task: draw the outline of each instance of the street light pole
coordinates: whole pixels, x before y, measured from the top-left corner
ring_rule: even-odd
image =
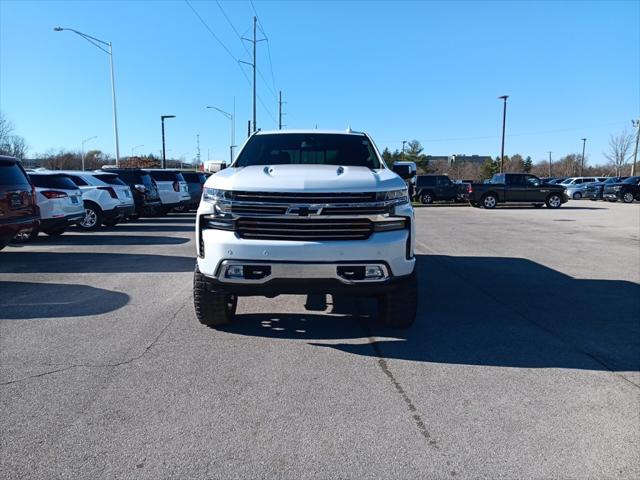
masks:
[[[164,123],[165,119],[170,118],[175,118],[175,115],[162,115],[161,117],[162,135],[162,159],[161,168],[166,168],[166,159],[165,138],[165,132]]]
[[[120,158],[119,149],[119,140],[117,118],[116,98],[113,55],[112,43],[101,40],[97,38],[70,28],[63,28],[58,26],[53,29],[57,32],[64,31],[70,31],[80,36],[95,46],[109,55],[110,65],[111,93],[112,92],[113,119],[114,129],[115,150],[116,160],[116,166],[118,166]],[[108,50],[103,47],[104,45]]]
[[[82,141],[81,155],[82,161],[82,171],[85,171],[85,151],[84,147],[86,143],[92,140],[97,138],[97,136],[93,136]]]
[[[583,145],[581,163],[580,176],[583,176],[584,172],[583,173],[584,168],[585,156],[586,140],[588,140],[586,138],[582,138]]]
[[[131,148],[131,155],[133,158],[134,154],[134,151],[139,148],[145,146],[141,144],[142,145],[137,145]]]
[[[636,172],[636,165],[638,152],[638,148],[640,140],[640,119],[636,120],[632,120],[632,125],[637,129],[636,136],[635,148],[634,151],[633,160],[631,172],[631,176],[635,176]]]
[[[405,145],[407,142],[408,141],[404,140],[402,142],[402,158],[403,162],[405,158]]]
[[[503,101],[503,111],[502,134],[501,150],[500,163],[500,173],[504,173],[504,152],[505,140],[506,122],[506,118],[507,100],[509,97],[508,95],[504,95],[497,98],[504,100]]]
[[[206,106],[207,109],[212,109],[217,111],[222,114],[231,121],[231,134],[230,155],[230,164],[233,163],[234,158],[235,138],[235,98],[234,96],[233,109],[234,113],[230,113],[223,110],[217,107],[213,106]]]

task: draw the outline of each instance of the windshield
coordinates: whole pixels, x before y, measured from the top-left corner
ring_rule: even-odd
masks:
[[[559,183],[564,184],[569,184],[575,179],[571,178],[568,178],[566,179]]]
[[[372,169],[383,168],[373,146],[365,136],[345,134],[295,134],[278,134],[256,135],[251,138],[243,149],[233,166],[240,167],[259,165],[288,165],[292,164],[321,165],[332,165],[366,167]]]
[[[636,184],[640,180],[640,176],[632,176],[622,181],[622,183],[629,184]]]

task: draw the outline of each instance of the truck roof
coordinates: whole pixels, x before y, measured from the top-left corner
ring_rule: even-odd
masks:
[[[350,130],[330,130],[308,129],[292,129],[290,130],[280,130],[260,131],[256,132],[256,135],[263,135],[286,134],[329,134],[346,135],[365,136],[364,132],[359,132]]]

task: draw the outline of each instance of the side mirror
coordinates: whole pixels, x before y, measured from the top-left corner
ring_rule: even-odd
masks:
[[[226,163],[221,163],[220,166],[220,171],[227,168],[227,167]]]
[[[393,165],[392,169],[397,175],[406,180],[410,179],[416,175],[416,168],[415,164],[407,162],[406,163],[402,163]]]

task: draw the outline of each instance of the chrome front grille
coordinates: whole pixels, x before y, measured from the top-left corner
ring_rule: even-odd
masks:
[[[373,224],[368,218],[337,219],[293,218],[239,218],[236,223],[236,232],[242,238],[253,239],[325,241],[330,240],[363,240],[369,238],[373,231]]]
[[[235,201],[266,203],[282,203],[289,204],[302,203],[325,204],[354,203],[376,202],[376,192],[325,193],[295,192],[258,192],[232,191],[228,200]]]

